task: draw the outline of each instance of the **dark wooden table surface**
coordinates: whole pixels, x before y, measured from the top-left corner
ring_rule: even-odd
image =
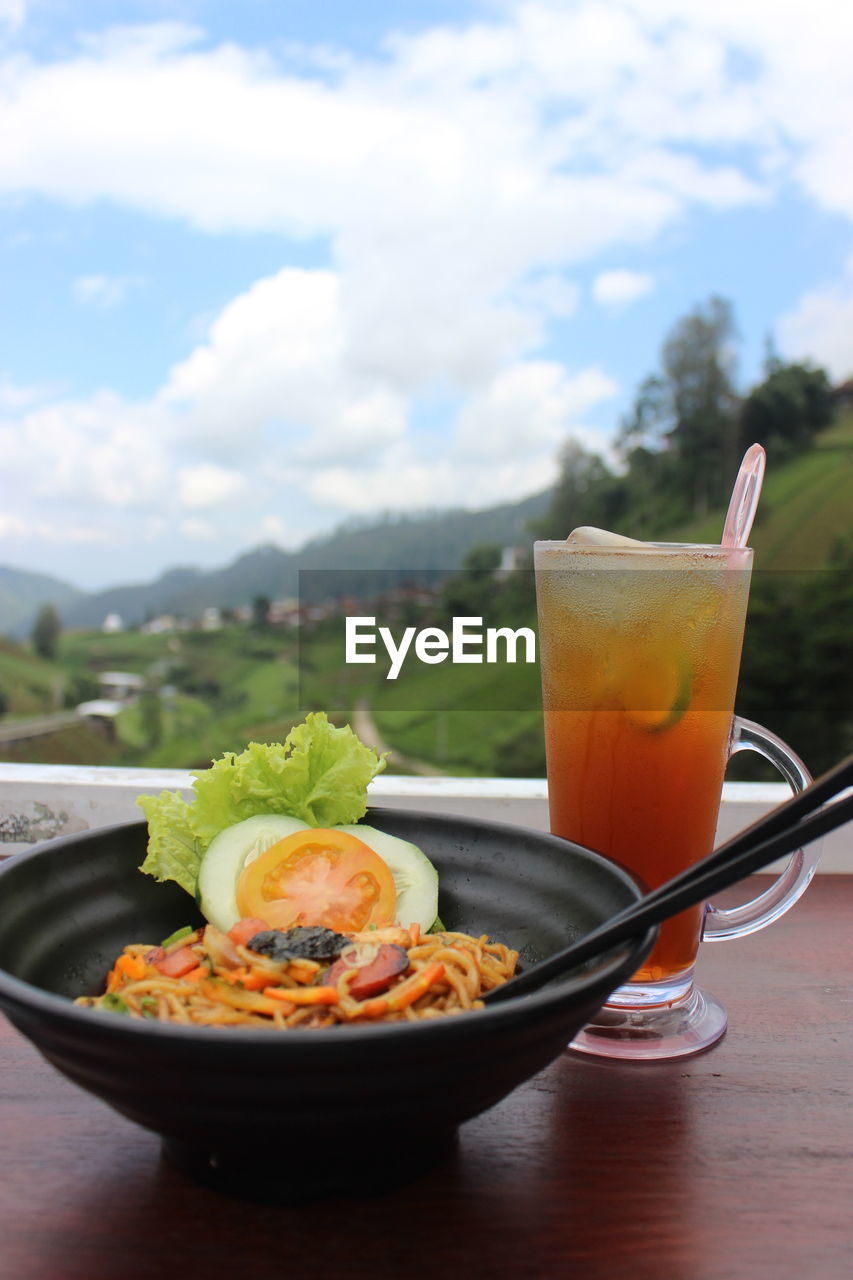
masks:
[[[352,1197],[295,1207],[273,1207],[234,1200],[198,1186],[162,1159],[158,1141],[64,1080],[0,1018],[0,1109],[3,1157],[0,1178],[0,1277],[5,1280],[197,1279],[291,1277],[634,1277],[655,1280],[833,1280],[853,1273],[853,876],[820,876],[790,915],[757,936],[703,948],[699,976],[728,1006],[731,1021],[726,1039],[706,1054],[665,1065],[599,1064],[568,1054],[487,1114],[461,1128],[457,1147],[419,1179],[380,1197],[359,1195],[358,1152],[353,1152]],[[397,1148],[394,1133],[376,1133],[390,1160],[416,1168],[420,1153]]]

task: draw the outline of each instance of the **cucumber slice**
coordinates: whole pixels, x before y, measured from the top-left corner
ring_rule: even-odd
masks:
[[[212,840],[202,860],[198,876],[197,895],[201,912],[209,922],[226,933],[241,918],[236,899],[236,887],[242,868],[274,844],[306,826],[304,822],[285,815],[270,814],[254,816],[227,827]]]
[[[415,845],[392,836],[368,825],[352,824],[336,828],[356,836],[376,852],[388,864],[393,876],[397,893],[396,920],[404,929],[416,922],[425,932],[431,928],[438,914],[438,874],[426,855]]]
[[[202,913],[211,924],[226,933],[238,920],[240,915],[236,900],[236,886],[243,868],[278,841],[308,827],[303,821],[283,815],[257,815],[224,829],[214,838],[203,857],[198,878],[197,895]],[[417,922],[424,932],[432,928],[438,913],[438,874],[428,858],[417,846],[367,825],[353,824],[335,828],[353,834],[377,853],[391,870],[397,893],[396,920],[403,928]]]

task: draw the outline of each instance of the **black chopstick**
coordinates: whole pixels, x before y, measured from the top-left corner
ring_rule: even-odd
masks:
[[[853,774],[852,756],[802,792],[704,859],[621,912],[573,944],[527,970],[486,995],[485,1000],[492,1004],[522,994],[620,943],[644,933],[646,929],[709,897],[779,858],[817,839],[853,818],[853,794],[846,795],[816,812],[807,812],[846,788]],[[806,815],[796,820],[797,813]]]

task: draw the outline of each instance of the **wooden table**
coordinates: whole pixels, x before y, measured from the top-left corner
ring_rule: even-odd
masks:
[[[358,1194],[358,1152],[353,1153],[353,1198],[285,1208],[239,1202],[202,1188],[162,1160],[158,1141],[64,1080],[0,1018],[0,1105],[4,1165],[0,1180],[0,1277],[4,1280],[132,1280],[154,1278],[381,1277],[633,1277],[654,1280],[848,1280],[853,1268],[853,876],[819,876],[795,910],[771,928],[746,940],[705,946],[699,975],[730,1009],[729,1035],[709,1053],[665,1065],[596,1063],[568,1054],[459,1134],[458,1147],[417,1181],[374,1199]],[[376,1134],[391,1160],[417,1164],[419,1152],[397,1149],[394,1133]]]

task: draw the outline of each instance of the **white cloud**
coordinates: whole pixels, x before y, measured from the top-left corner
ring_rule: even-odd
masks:
[[[795,308],[781,318],[778,328],[780,347],[790,359],[809,360],[825,367],[836,381],[843,381],[853,376],[853,258],[850,258],[844,277],[806,293]]]
[[[238,472],[207,462],[184,468],[180,471],[178,489],[180,502],[184,507],[196,509],[220,505],[233,500],[244,492],[246,485],[245,477]]]
[[[535,224],[548,241],[572,245],[583,228],[583,177],[608,172],[630,193],[675,195],[676,201],[741,202],[761,195],[761,168],[784,156],[806,188],[830,207],[852,209],[853,180],[843,159],[853,87],[849,66],[853,15],[835,0],[750,0],[608,0],[568,5],[557,0],[526,0],[487,20],[395,38],[381,61],[327,57],[323,78],[307,55],[304,73],[232,43],[209,48],[200,30],[174,21],[119,28],[84,39],[77,51],[49,64],[8,58],[0,80],[6,125],[0,145],[0,187],[41,193],[76,204],[103,197],[155,213],[182,217],[199,227],[363,235],[375,220],[400,227],[408,217],[415,235],[449,213],[478,216],[487,242],[523,214],[515,239],[525,242]],[[715,162],[710,152],[726,144],[750,149],[736,165]],[[606,220],[628,236],[633,211],[622,204]],[[684,142],[708,146],[704,157],[684,155]],[[3,0],[6,16],[21,20],[23,5]],[[676,211],[665,198],[656,212],[664,220]]]
[[[252,531],[252,542],[265,543],[271,542],[282,547],[293,547],[305,540],[303,536],[278,514],[269,514],[263,518]]]
[[[0,0],[0,36],[3,32],[3,28],[10,32],[15,32],[23,26],[26,16],[27,5],[24,0]]]
[[[206,229],[260,230],[331,239],[334,269],[264,281],[223,313],[205,343],[173,372],[163,396],[194,399],[193,415],[210,435],[218,415],[223,446],[230,421],[250,430],[276,422],[285,392],[288,417],[316,435],[319,417],[329,438],[378,439],[393,439],[404,429],[408,399],[435,385],[467,393],[542,344],[550,319],[573,314],[577,289],[557,270],[614,248],[647,242],[696,205],[722,209],[767,198],[780,153],[800,176],[820,169],[828,135],[839,136],[835,110],[820,115],[827,131],[805,134],[794,107],[820,69],[792,58],[778,28],[791,40],[820,17],[813,7],[806,22],[791,4],[746,6],[667,0],[604,0],[582,5],[529,0],[501,10],[490,20],[395,37],[382,60],[327,59],[324,76],[231,43],[209,48],[199,30],[175,22],[122,28],[87,38],[77,51],[47,64],[8,58],[0,72],[0,190],[39,193],[75,205],[103,199]],[[107,304],[119,284],[91,276],[77,286],[81,295]],[[347,429],[341,405],[353,398],[361,404]],[[266,365],[256,349],[262,335],[276,350]],[[749,75],[732,69],[731,49],[741,50]],[[832,57],[830,80],[841,82],[842,60]],[[324,404],[313,389],[322,381],[332,388]],[[296,313],[302,305],[308,334],[303,341]],[[798,124],[796,155],[789,125]]]
[[[522,3],[502,22],[416,35],[394,42],[387,62],[347,63],[323,81],[280,69],[267,56],[230,45],[201,48],[197,30],[174,23],[120,29],[88,41],[77,54],[45,66],[11,59],[2,78],[6,127],[0,147],[0,187],[35,191],[76,204],[102,197],[154,213],[177,216],[205,229],[239,228],[364,237],[407,225],[418,239],[452,214],[456,228],[475,218],[490,253],[508,236],[511,243],[510,274],[536,253],[534,233],[544,253],[612,234],[646,236],[674,213],[680,201],[750,200],[759,190],[743,172],[660,149],[702,131],[709,142],[756,142],[756,107],[734,114],[722,39],[714,30],[690,32],[648,13],[632,16],[615,0],[602,0],[594,7]],[[604,200],[609,191],[592,180],[606,172],[632,202]]]
[[[212,542],[216,536],[216,528],[209,522],[197,517],[190,517],[180,520],[178,527],[180,534],[192,542]]]
[[[79,303],[90,304],[103,309],[112,309],[123,301],[130,290],[141,282],[139,276],[111,276],[100,274],[78,276],[72,283],[72,294]]]
[[[522,466],[532,455],[541,466],[541,458],[552,460],[569,430],[576,431],[584,413],[601,401],[614,395],[618,387],[600,369],[589,369],[573,378],[556,362],[528,361],[502,370],[490,384],[467,401],[458,418],[453,451],[455,459],[497,460]]]
[[[329,455],[339,459],[373,453],[405,432],[406,405],[387,380],[360,369],[348,355],[348,330],[342,307],[339,276],[333,271],[286,268],[274,276],[261,280],[226,306],[210,327],[208,338],[171,371],[157,401],[182,417],[184,437],[225,458],[245,457],[247,449],[260,448],[264,437],[288,448],[292,460],[304,463]]]
[[[576,283],[555,272],[546,272],[539,275],[533,275],[521,283],[515,291],[516,298],[523,307],[529,307],[545,316],[560,318],[571,317],[577,311],[580,299],[580,289]]]
[[[499,372],[493,380],[465,402],[449,437],[437,448],[427,442],[401,441],[363,468],[332,466],[319,468],[306,479],[309,491],[318,503],[348,513],[365,513],[380,507],[397,510],[452,506],[477,507],[490,505],[544,489],[556,479],[558,446],[570,433],[599,451],[606,444],[599,434],[584,425],[584,415],[597,404],[615,394],[617,388],[611,379],[595,367],[571,376],[555,362],[532,361],[519,363]]]
[[[409,449],[397,448],[392,450],[373,467],[361,473],[348,468],[330,466],[313,471],[306,479],[307,490],[321,509],[337,513],[338,518],[351,514],[370,514],[380,510],[409,512],[431,508],[463,507],[473,509],[489,506],[542,490],[556,479],[557,466],[554,457],[537,451],[522,459],[491,459],[488,467],[461,464],[441,451],[431,457],[426,450],[417,454]]]
[[[11,380],[0,375],[0,414],[16,414],[37,402],[49,397],[51,393],[49,388],[19,385]]]
[[[484,8],[482,20],[394,37],[375,59],[332,50],[274,53],[209,42],[203,32],[177,22],[113,29],[48,60],[0,54],[0,195],[57,201],[76,209],[102,200],[211,234],[266,232],[310,241],[323,267],[286,267],[245,289],[212,317],[148,402],[132,403],[107,390],[87,398],[33,397],[12,382],[0,384],[0,447],[12,487],[66,507],[71,528],[99,510],[126,521],[125,537],[167,542],[176,529],[194,540],[305,537],[332,517],[382,506],[481,505],[528,493],[554,479],[557,447],[570,432],[592,448],[605,443],[587,422],[617,389],[607,369],[577,369],[566,324],[565,366],[547,356],[554,320],[570,320],[579,309],[578,267],[629,260],[698,210],[719,211],[768,201],[793,182],[813,204],[853,218],[853,167],[848,163],[849,119],[853,118],[853,7],[828,0],[633,0],[523,0]],[[851,322],[853,286],[848,280],[810,292],[779,329],[784,346],[841,367]],[[651,273],[616,266],[595,275],[591,295],[603,307],[627,305],[655,288]],[[139,278],[91,273],[71,286],[81,304],[116,306]],[[449,407],[441,430],[419,431],[419,409],[437,399]],[[0,0],[0,26],[22,28],[24,4]]]
[[[0,512],[0,537],[10,541],[19,540],[25,543],[42,542],[52,546],[64,545],[70,543],[76,546],[83,544],[106,544],[110,538],[109,532],[100,524],[88,525],[84,523],[71,524],[64,520],[49,520],[28,514],[24,516],[14,513]]]
[[[651,274],[624,269],[612,269],[599,273],[594,279],[592,285],[592,295],[596,302],[602,305],[620,307],[631,303],[653,291],[655,286],[655,279]]]
[[[161,502],[169,486],[163,419],[148,406],[127,404],[111,392],[101,392],[87,400],[60,400],[30,409],[17,419],[0,425],[0,450],[4,459],[4,472],[11,504],[30,493],[40,505],[63,502],[80,509],[93,508],[141,508]]]

